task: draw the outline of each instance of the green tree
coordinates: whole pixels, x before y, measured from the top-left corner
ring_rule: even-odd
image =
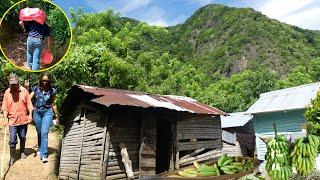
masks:
[[[304,115],[307,121],[307,127],[308,133],[318,135],[320,134],[320,92],[317,92],[317,95],[315,99],[311,101],[311,103],[307,108]]]

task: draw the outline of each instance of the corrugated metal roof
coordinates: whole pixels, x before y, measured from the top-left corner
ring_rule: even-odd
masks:
[[[303,109],[312,101],[310,100],[316,98],[316,94],[320,87],[320,83],[311,83],[313,84],[308,84],[300,86],[284,89],[261,94],[259,99],[248,109],[246,113],[250,114],[254,114],[268,112],[272,112],[290,110],[299,109]]]
[[[221,127],[224,128],[237,127],[241,127],[245,125],[251,120],[253,116],[249,114],[244,114],[244,112],[238,112],[236,113],[229,113],[228,116],[224,116],[222,115],[220,116],[221,122]]]
[[[151,107],[159,107],[178,111],[182,111],[199,114],[221,115],[225,115],[226,113],[218,109],[199,102],[191,98],[187,97],[168,95],[152,95],[145,93],[133,91],[122,90],[101,88],[81,85],[74,85],[81,89],[85,92],[91,93],[97,96],[89,101],[98,103],[108,107],[112,105],[116,105],[131,106],[146,108]]]

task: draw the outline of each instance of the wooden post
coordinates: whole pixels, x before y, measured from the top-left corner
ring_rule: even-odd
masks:
[[[86,121],[87,121],[86,116],[86,110],[84,107],[84,120],[82,132],[81,143],[81,145],[78,158],[78,162],[77,177],[78,179],[81,177],[79,176],[80,174],[81,158],[83,146],[84,136]],[[81,124],[81,119],[80,122]]]
[[[104,117],[105,121],[104,122],[105,125],[104,130],[103,145],[102,143],[103,148],[101,160],[101,164],[102,170],[101,175],[101,179],[105,179],[106,177],[107,166],[109,154],[110,137],[109,134],[107,126],[108,122],[108,113],[105,113],[103,117]]]
[[[125,146],[125,144],[121,143],[120,142],[119,146],[121,150],[122,161],[125,167],[127,176],[130,179],[134,179],[134,176],[132,168],[132,163],[130,159],[129,160],[129,156],[127,150]]]
[[[275,123],[273,123],[274,130],[275,134],[275,137],[277,137],[277,129]]]
[[[172,135],[172,141],[171,145],[170,149],[171,147],[170,156],[170,163],[169,168],[170,172],[172,170],[174,170],[174,160],[175,152],[174,154],[175,150],[174,152],[175,148],[175,126],[173,125],[171,125],[171,131],[170,131]]]
[[[176,124],[175,140],[176,153],[175,156],[175,168],[178,169],[179,169],[179,159],[180,161],[179,156],[179,137],[178,139],[179,130],[178,125],[181,118],[180,115],[179,117]]]

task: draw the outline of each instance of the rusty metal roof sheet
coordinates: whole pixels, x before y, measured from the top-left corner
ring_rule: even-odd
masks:
[[[226,115],[226,113],[218,109],[199,102],[193,99],[188,97],[168,95],[151,95],[146,93],[140,92],[123,90],[115,89],[110,89],[94,87],[81,85],[74,85],[81,89],[85,92],[90,93],[95,95],[95,98],[91,99],[91,101],[108,107],[114,105],[132,106],[145,108],[154,107],[164,108],[179,111],[183,111],[198,114],[221,115]]]

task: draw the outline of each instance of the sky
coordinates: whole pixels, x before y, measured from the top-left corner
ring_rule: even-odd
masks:
[[[121,16],[128,17],[142,21],[152,25],[165,26],[171,26],[182,23],[194,13],[198,9],[208,4],[221,4],[233,7],[250,7],[266,15],[271,18],[306,29],[316,30],[320,30],[320,0],[52,0],[65,11],[68,13],[70,7],[76,8],[81,6],[87,13],[103,11],[112,8],[115,12],[119,12]]]

